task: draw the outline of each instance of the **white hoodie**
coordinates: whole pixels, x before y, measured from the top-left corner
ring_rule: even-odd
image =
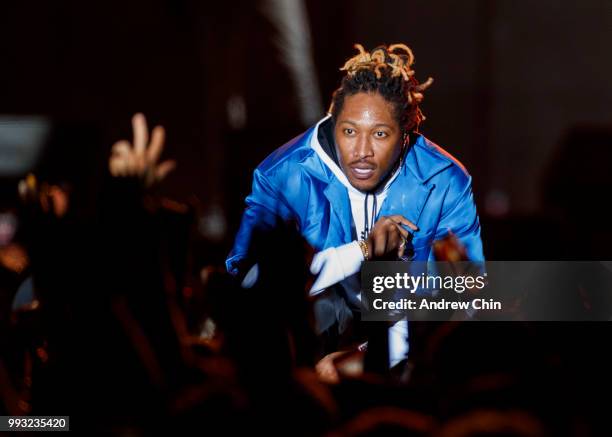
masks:
[[[364,258],[360,247],[356,240],[347,244],[321,251],[314,256],[310,269],[312,273],[318,276],[310,291],[310,295],[316,295],[332,285],[342,281],[360,298],[358,275]],[[323,149],[318,139],[318,130],[321,123],[327,120],[329,116],[319,121],[311,138],[311,146],[321,159],[347,189],[350,202],[352,215],[357,236],[361,235],[366,226],[365,219],[364,205],[367,195],[353,187],[342,170]],[[390,367],[406,357],[408,352],[407,329],[407,321],[403,320],[394,324],[389,330],[389,355]],[[383,203],[387,196],[389,187],[395,180],[399,172],[399,168],[377,193],[368,195],[368,220],[372,217],[372,212],[376,204],[376,211],[373,212],[373,216],[377,219]],[[369,223],[367,228],[371,229],[374,223]]]

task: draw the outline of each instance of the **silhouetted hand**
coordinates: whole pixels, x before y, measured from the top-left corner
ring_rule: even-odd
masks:
[[[165,137],[165,129],[161,126],[157,126],[152,130],[150,142],[145,115],[138,113],[132,117],[133,135],[133,144],[126,140],[120,140],[113,145],[111,155],[109,159],[109,169],[112,176],[117,177],[136,177],[142,180],[145,187],[149,187],[165,178],[168,173],[175,168],[176,162],[172,160],[167,160],[158,164],[159,158],[163,150]]]

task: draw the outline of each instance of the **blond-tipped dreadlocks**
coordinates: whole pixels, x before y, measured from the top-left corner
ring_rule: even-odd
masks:
[[[403,44],[393,44],[386,47],[381,45],[370,52],[366,51],[360,43],[353,46],[360,52],[347,61],[340,70],[347,72],[340,86],[334,93],[329,111],[335,121],[342,110],[345,97],[361,92],[377,92],[388,101],[394,105],[397,120],[405,132],[417,130],[419,125],[425,118],[418,106],[423,100],[423,91],[429,87],[433,81],[431,77],[420,85],[414,76],[415,72],[411,68],[414,62],[414,56],[410,48]]]

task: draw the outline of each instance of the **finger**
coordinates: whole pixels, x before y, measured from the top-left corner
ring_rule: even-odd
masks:
[[[416,231],[420,230],[419,229],[416,225],[401,215],[394,215],[388,217],[392,219],[392,220],[396,222],[396,223],[403,224]]]
[[[127,174],[127,161],[125,157],[121,158],[115,158],[114,161],[115,174],[113,175],[119,177],[128,175]]]
[[[339,376],[337,370],[334,368],[331,368],[326,376],[327,378],[327,383],[336,384],[339,382]]]
[[[155,173],[155,177],[157,181],[164,179],[170,171],[171,172],[176,166],[176,162],[173,160],[168,160],[163,162],[156,168]]]
[[[126,140],[122,140],[114,143],[112,150],[112,159],[117,158],[116,164],[114,166],[115,176],[119,176],[134,175],[138,173],[140,167],[144,167],[138,162],[140,161],[139,157],[132,148],[130,143]]]
[[[148,141],[148,133],[146,120],[145,116],[141,113],[137,113],[132,117],[133,137],[134,151],[140,155],[144,155]]]
[[[407,230],[400,225],[396,223],[395,222],[395,226],[398,231],[402,237],[402,238],[407,239],[409,238],[410,234]]]
[[[109,170],[112,176],[116,177],[117,175],[118,177],[118,172],[120,167],[119,160],[120,162],[120,158],[112,157],[109,160]]]
[[[126,140],[121,140],[117,142],[112,146],[111,153],[113,155],[118,155],[120,156],[125,155],[131,153],[131,147],[130,143]]]
[[[386,248],[387,232],[378,232],[374,237],[374,252],[375,256],[379,257],[384,255],[386,252]]]
[[[399,233],[401,240],[399,243],[398,248],[398,258],[400,258],[404,255],[406,248],[407,243],[410,237],[410,233],[404,229],[401,225],[397,224],[396,225],[397,229]]]
[[[387,234],[387,239],[386,252],[390,252],[398,249],[400,244],[403,240],[403,239],[396,225],[395,224],[389,228]]]
[[[405,241],[401,241],[403,242],[399,245],[397,256],[398,258],[402,258],[404,254],[406,246],[405,243]]]
[[[393,252],[391,251],[397,252],[399,246],[402,239],[395,225],[388,230],[387,235],[386,248],[385,253],[387,254]]]
[[[402,237],[402,240],[399,245],[397,253],[398,258],[400,258],[404,255],[406,248],[406,239]]]
[[[123,176],[128,176],[132,174],[133,174],[133,154],[129,154],[124,157],[120,160],[120,175]]]
[[[125,175],[130,176],[135,175],[137,171],[137,156],[135,152],[122,156],[122,171]]]
[[[396,223],[407,226],[411,229],[415,231],[419,230],[418,226],[411,222],[411,221],[400,215],[396,215],[392,217],[395,219],[393,220],[397,222]]]
[[[112,158],[109,162],[109,168],[110,172],[113,177],[118,177],[120,176],[121,164],[121,160],[118,158]]]
[[[147,172],[146,152],[144,153],[135,153],[132,155],[133,161],[133,174],[138,175],[136,176],[142,177],[145,173],[146,170]]]
[[[158,160],[162,152],[164,144],[165,138],[165,129],[161,126],[157,126],[152,130],[151,141],[149,147],[146,152],[147,160],[150,165],[155,164]]]
[[[324,382],[331,383],[335,383],[339,381],[339,377],[336,369],[333,362],[328,361],[317,364],[317,371],[320,377]]]

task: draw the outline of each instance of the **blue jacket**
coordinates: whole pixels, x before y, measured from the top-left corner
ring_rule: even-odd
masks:
[[[296,221],[303,236],[316,251],[339,246],[352,241],[351,228],[352,218],[347,190],[320,157],[322,150],[317,148],[316,134],[317,124],[272,153],[254,170],[252,192],[246,199],[247,206],[232,250],[226,262],[228,272],[238,274],[238,262],[246,256],[254,229],[272,228],[279,219]],[[465,246],[470,260],[484,261],[479,222],[471,188],[471,177],[461,163],[444,150],[423,136],[419,134],[415,143],[409,150],[381,208],[379,216],[401,214],[419,227],[412,240],[415,260],[433,260],[431,244],[434,240],[442,238],[451,230]]]

